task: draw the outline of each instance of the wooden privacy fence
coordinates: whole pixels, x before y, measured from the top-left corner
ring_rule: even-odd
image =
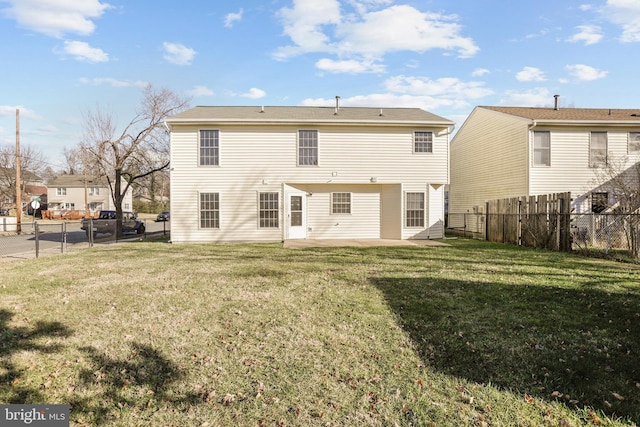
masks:
[[[488,201],[486,205],[486,240],[496,242],[515,244],[525,246],[571,252],[571,221],[570,216],[571,194],[567,192],[545,195],[527,196]]]

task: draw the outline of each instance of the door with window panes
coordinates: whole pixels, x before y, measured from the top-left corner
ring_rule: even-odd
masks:
[[[287,238],[292,239],[303,239],[307,237],[306,220],[306,193],[296,192],[296,193],[287,193]]]

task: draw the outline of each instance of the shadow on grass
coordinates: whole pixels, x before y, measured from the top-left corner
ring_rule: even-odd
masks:
[[[91,367],[80,372],[80,381],[91,390],[90,397],[72,400],[71,404],[72,418],[81,424],[96,425],[111,424],[120,417],[120,413],[135,413],[142,421],[146,418],[151,418],[160,407],[173,406],[174,411],[184,404],[192,404],[202,400],[202,396],[195,393],[174,393],[171,389],[172,384],[184,378],[184,372],[176,365],[151,346],[133,342],[130,346],[130,352],[117,359],[101,353],[92,347],[81,348],[91,360]]]
[[[67,337],[71,335],[72,331],[59,322],[49,322],[37,321],[31,326],[12,327],[9,324],[13,316],[12,312],[0,308],[0,394],[2,403],[43,403],[43,397],[39,389],[24,383],[22,376],[22,369],[12,362],[11,358],[13,354],[23,351],[37,352],[47,354],[52,354],[61,350],[63,346],[48,343],[44,345],[36,342],[40,339],[46,337],[50,338]]]
[[[406,332],[410,335],[424,363],[443,373],[548,400],[558,399],[570,406],[595,408],[612,417],[621,417],[640,424],[640,295],[631,293],[607,293],[590,288],[574,289],[545,286],[506,285],[425,277],[421,278],[373,278],[372,283],[382,291]]]

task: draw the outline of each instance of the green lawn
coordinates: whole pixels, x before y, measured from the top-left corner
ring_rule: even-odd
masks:
[[[73,254],[0,264],[0,403],[71,403],[71,425],[166,426],[397,426],[534,426],[635,425],[640,422],[640,266],[461,239],[448,241],[451,247],[424,247],[283,249],[280,244],[176,246],[150,242],[113,244]]]

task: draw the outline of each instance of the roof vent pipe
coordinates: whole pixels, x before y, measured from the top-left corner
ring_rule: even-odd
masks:
[[[559,99],[560,95],[557,94],[555,95],[554,96],[555,101],[554,106],[554,110],[559,110]]]
[[[338,111],[340,107],[340,96],[337,96],[335,97],[336,101],[336,111]]]

